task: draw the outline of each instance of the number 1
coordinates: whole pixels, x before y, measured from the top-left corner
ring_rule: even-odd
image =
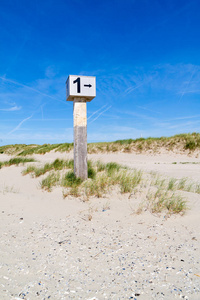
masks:
[[[77,79],[73,81],[73,83],[77,83],[77,93],[78,93],[82,92],[80,90],[80,77],[77,78]]]

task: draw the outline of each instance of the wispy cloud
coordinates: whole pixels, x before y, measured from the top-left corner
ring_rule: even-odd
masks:
[[[186,93],[191,81],[192,81],[192,79],[196,70],[196,67],[194,66],[193,70],[190,77],[188,82],[187,83],[184,89],[181,93],[181,95],[179,101],[180,102],[182,98],[185,94]]]
[[[4,81],[12,83],[19,86],[24,87],[37,93],[41,95],[52,99],[60,102],[64,103],[66,102],[62,100],[49,95],[45,93],[40,91],[41,90],[36,89],[24,84],[18,82],[10,79],[8,79],[4,76],[5,77],[0,76],[0,80],[1,79]]]
[[[107,106],[107,104],[103,106],[102,107],[91,114],[88,118],[88,120],[94,115],[98,113],[100,111],[105,107]]]
[[[181,120],[190,119],[199,118],[200,116],[200,115],[195,115],[191,116],[186,116],[178,117],[170,119],[170,120],[174,121],[172,120]]]
[[[128,95],[129,94],[140,87],[144,85],[144,83],[142,83],[136,86],[132,86],[126,89],[124,95]]]
[[[150,112],[156,113],[159,114],[161,113],[156,111],[146,108],[148,107],[138,106],[137,105],[138,108],[149,111]]]
[[[8,108],[0,109],[0,111],[7,111],[8,112],[13,111],[17,111],[21,110],[22,107],[20,106],[15,106]]]
[[[32,118],[33,114],[32,115],[22,120],[15,128],[11,130],[8,134],[9,135],[14,132],[18,130],[21,126],[23,123]]]
[[[156,118],[149,116],[137,113],[138,112],[128,111],[123,111],[124,116],[126,114],[140,119],[152,121],[158,120]]]
[[[98,119],[102,114],[109,110],[112,106],[110,106],[108,107],[100,113],[98,114],[96,118],[95,117],[92,121],[88,122],[91,123]]]

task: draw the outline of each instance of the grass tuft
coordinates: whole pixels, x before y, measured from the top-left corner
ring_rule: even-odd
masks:
[[[177,180],[173,178],[172,177],[169,181],[167,190],[168,189],[169,190],[174,190],[176,188],[176,184]]]
[[[84,191],[86,195],[89,199],[90,196],[102,197],[105,193],[109,191],[110,183],[109,179],[104,172],[103,174],[99,174],[94,180],[87,180],[84,184]]]
[[[57,159],[52,163],[47,163],[42,167],[28,166],[26,170],[23,171],[24,176],[25,175],[31,173],[32,173],[36,176],[34,177],[38,177],[45,174],[46,173],[52,170],[59,171],[57,170],[68,169],[73,169],[73,164],[74,166],[73,160],[63,160]]]
[[[134,188],[140,183],[142,176],[142,175],[141,171],[136,171],[135,169],[134,173],[125,171],[121,172],[120,176],[119,177],[119,182],[121,193],[131,193]]]
[[[128,169],[116,163],[109,163],[105,164],[99,161],[95,163],[88,160],[88,180],[83,181],[79,178],[77,178],[72,170],[61,176],[61,171],[64,169],[73,169],[73,161],[66,161],[57,159],[52,164],[45,164],[41,169],[34,166],[28,166],[24,172],[24,174],[32,173],[38,176],[50,172],[47,177],[42,180],[41,187],[51,192],[52,187],[58,185],[64,187],[63,197],[70,195],[77,197],[81,196],[84,199],[88,199],[92,196],[97,197],[103,197],[110,191],[113,186],[117,186],[121,194],[130,193],[129,197],[134,196],[134,200],[139,194],[143,194],[143,201],[138,208],[137,213],[140,213],[144,210],[149,210],[153,213],[167,212],[167,215],[176,214],[184,214],[187,208],[184,198],[179,194],[179,190],[200,193],[200,184],[189,181],[189,183],[186,178],[179,180],[173,178],[169,179],[163,178],[155,173],[152,172],[148,174],[148,180],[143,178],[141,171]]]
[[[119,171],[121,167],[120,165],[114,162],[110,162],[112,163],[107,163],[105,167],[106,170],[109,177],[110,177],[114,174],[112,173],[118,172],[119,172]]]
[[[53,172],[49,174],[46,178],[42,180],[41,184],[41,188],[46,190],[50,192],[53,186],[55,186],[59,183],[60,177],[60,176],[59,172],[55,173],[56,172]]]
[[[21,157],[23,158],[13,158],[8,161],[1,162],[1,166],[7,166],[16,165],[18,166],[20,164],[24,164],[28,162],[34,162],[36,161],[32,158],[27,158]]]
[[[81,178],[76,178],[75,174],[73,173],[75,172],[70,171],[72,172],[69,172],[65,175],[63,179],[62,184],[65,187],[78,187],[83,181],[82,182]]]
[[[167,210],[167,214],[180,214],[178,213],[184,214],[187,209],[186,202],[181,195],[178,195],[174,193],[169,193],[169,191],[159,189],[154,193],[152,193],[147,197],[149,201],[149,208],[152,213],[160,213]]]
[[[95,179],[96,176],[96,172],[94,168],[90,166],[88,168],[88,178]]]

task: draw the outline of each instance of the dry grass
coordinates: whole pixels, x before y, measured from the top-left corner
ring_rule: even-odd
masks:
[[[103,152],[101,153],[110,152],[126,152],[128,153],[135,152],[139,153],[144,152],[152,152],[157,153],[163,148],[167,151],[191,152],[196,150],[200,150],[200,133],[194,133],[190,134],[181,134],[170,137],[164,137],[156,138],[150,137],[145,139],[143,138],[136,139],[118,140],[114,142],[106,143],[94,143],[88,144],[88,153],[96,153]]]
[[[186,201],[179,192],[180,190],[185,191],[200,193],[200,184],[191,182],[184,178],[185,179],[178,180],[174,178],[169,179],[163,178],[155,173],[144,174],[144,177],[141,171],[128,169],[116,163],[109,163],[105,164],[99,161],[95,163],[88,161],[88,180],[84,181],[76,177],[71,169],[73,168],[73,161],[56,160],[51,164],[45,164],[43,168],[36,168],[33,166],[29,166],[24,172],[24,174],[31,173],[35,174],[35,176],[41,176],[48,172],[48,175],[41,182],[41,188],[42,188],[50,192],[54,186],[60,186],[64,188],[63,193],[63,197],[65,198],[70,195],[74,197],[81,197],[81,199],[85,201],[92,197],[103,197],[111,193],[114,186],[117,187],[118,192],[122,194],[129,194],[129,198],[137,199],[137,194],[141,196],[142,194],[142,201],[136,210],[137,214],[148,209],[152,213],[158,214],[164,211],[167,215],[176,214],[183,214],[187,209]],[[68,171],[63,175],[63,172],[67,167]]]
[[[46,178],[42,180],[40,184],[42,189],[46,190],[50,192],[54,186],[58,185],[60,181],[60,176],[59,172],[51,172]]]
[[[147,202],[148,209],[153,213],[160,213],[164,211],[166,211],[168,215],[173,214],[180,214],[178,213],[184,214],[187,208],[185,199],[180,195],[175,193],[173,193],[168,190],[160,189],[155,190],[157,191],[151,192],[149,191],[146,197],[148,201]]]
[[[88,144],[88,153],[95,153],[118,152],[123,152],[128,153],[135,152],[139,153],[144,152],[158,152],[162,149],[165,149],[167,151],[184,152],[188,153],[192,152],[196,150],[200,150],[200,133],[194,133],[181,134],[170,137],[166,137],[154,138],[152,137],[146,138],[119,140],[113,142],[91,143]],[[73,148],[73,143],[63,143],[59,144],[54,144],[34,145],[36,144],[29,145],[21,144],[1,146],[0,149],[0,153],[2,153],[23,156],[34,154],[44,154],[53,150],[61,152],[70,152]]]
[[[16,165],[18,166],[19,164],[23,164],[23,165],[28,162],[34,162],[36,161],[32,158],[28,158],[20,157],[21,158],[16,157],[18,158],[13,158],[8,161],[0,162],[0,170],[3,166],[8,167],[12,165]]]
[[[29,174],[30,173],[34,175],[36,177],[38,177],[45,174],[46,173],[52,170],[58,170],[69,169],[73,169],[73,160],[63,160],[57,159],[52,163],[46,163],[43,167],[29,166],[23,171],[23,175]]]

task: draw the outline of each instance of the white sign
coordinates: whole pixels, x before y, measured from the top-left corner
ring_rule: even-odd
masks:
[[[69,101],[73,101],[75,97],[76,98],[83,98],[87,101],[91,101],[92,99],[96,97],[96,77],[90,76],[69,75],[69,76],[66,83],[66,88],[67,100]]]

